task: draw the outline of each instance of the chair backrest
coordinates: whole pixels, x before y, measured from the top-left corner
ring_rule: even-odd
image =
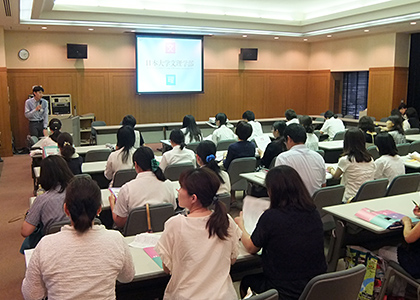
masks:
[[[394,178],[390,184],[386,192],[386,196],[390,196],[402,194],[407,193],[416,192],[418,189],[420,182],[420,173],[408,173],[410,174],[399,175]]]
[[[106,161],[108,158],[111,152],[112,151],[108,148],[103,148],[105,149],[99,149],[91,150],[87,151],[84,162]]]
[[[383,117],[385,118],[381,118],[380,121],[381,122],[386,122],[387,121],[389,117]]]
[[[355,118],[353,117],[355,116],[351,115],[348,114],[344,116],[344,118],[353,119]]]
[[[59,232],[63,226],[72,224],[71,223],[70,220],[62,220],[64,221],[53,222],[55,223],[51,224],[46,234],[51,234]],[[94,218],[94,224],[96,225],[100,225],[102,224],[100,219],[96,218]]]
[[[360,201],[372,199],[384,197],[386,194],[387,188],[389,181],[385,178],[381,178],[383,179],[379,179],[365,182],[361,185],[357,193],[353,199],[352,198],[351,202],[355,202]]]
[[[28,148],[30,148],[37,143],[39,139],[38,138],[37,136],[29,136],[28,134],[27,139]]]
[[[147,219],[146,206],[142,206],[133,209],[128,216],[127,221],[123,230],[123,235],[126,236],[136,235],[137,234],[148,231]],[[164,223],[172,216],[174,215],[174,209],[172,204],[166,203],[162,203],[164,204],[150,205],[150,213],[151,227],[154,232],[158,232],[163,231],[164,227]]]
[[[137,174],[135,169],[123,169],[125,170],[120,170],[115,173],[113,181],[113,187],[120,187],[126,183],[136,178]]]
[[[314,130],[314,133],[317,137],[319,139],[321,135],[321,131],[319,130]]]
[[[376,145],[372,145],[372,146],[367,147],[367,152],[369,152],[372,156],[374,160],[378,159],[380,157],[378,149],[377,149]]]
[[[333,138],[333,140],[344,140],[345,131],[339,131],[341,132],[337,132]]]
[[[357,299],[359,294],[366,270],[365,266],[361,264],[346,270],[328,273],[316,276],[310,280],[298,300],[322,300],[329,299],[352,300]]]
[[[229,175],[231,184],[231,190],[235,191],[238,190],[247,190],[247,180],[240,177],[240,174],[243,173],[254,172],[256,167],[256,157],[245,157],[243,158],[239,158],[232,160],[227,171]]]
[[[165,168],[164,173],[165,177],[170,180],[173,181],[178,181],[180,176],[183,171],[191,169],[193,169],[196,167],[191,163],[178,163],[180,164],[175,164],[169,165]]]
[[[417,152],[420,153],[420,140],[416,140],[418,141],[413,141],[410,145],[409,149],[409,153]]]
[[[218,142],[217,147],[217,151],[223,151],[228,150],[228,147],[232,144],[238,141],[236,140],[238,139],[230,139],[226,140],[222,140]]]
[[[376,118],[372,116],[368,116],[370,117],[372,121],[376,121]]]
[[[94,121],[92,122],[91,123],[91,140],[95,141],[96,143],[96,130],[92,127],[95,126],[106,126],[106,123],[103,121]]]
[[[82,174],[78,174],[74,175],[74,177],[81,178],[85,178],[92,179],[91,175],[86,173],[80,173]]]
[[[273,289],[270,289],[260,294],[252,296],[252,297],[246,299],[253,300],[278,300],[279,298],[279,296],[277,290]]]
[[[217,201],[222,202],[225,204],[228,213],[230,211],[230,207],[231,197],[230,193],[225,193],[217,195],[219,200]],[[213,204],[208,208],[213,209],[214,209],[214,205]]]
[[[273,168],[275,166],[276,158],[277,160],[277,155],[274,157],[273,158],[269,166],[269,169]]]
[[[317,152],[319,154],[324,158],[325,156],[325,151],[321,149],[316,150],[314,151]]]
[[[338,118],[342,118],[343,116],[341,113],[337,113],[336,115]]]
[[[410,128],[405,130],[404,131],[405,135],[419,134],[420,133],[420,129],[418,128]]]
[[[344,185],[336,185],[334,186],[324,187],[316,191],[313,195],[313,200],[321,217],[321,218],[327,214],[326,212],[321,209],[328,206],[342,204],[342,200],[344,193],[345,189]]]
[[[398,144],[396,145],[398,152],[398,153],[400,156],[404,156],[408,154],[409,153],[410,145],[412,144],[408,143],[401,143],[403,144]]]
[[[187,143],[186,148],[187,148],[195,152],[196,154],[196,150],[198,146],[201,143],[199,142],[192,142],[188,144]]]

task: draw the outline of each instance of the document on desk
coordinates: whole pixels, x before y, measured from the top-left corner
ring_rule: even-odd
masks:
[[[395,229],[403,227],[403,224],[400,222],[404,215],[393,211],[389,210],[374,211],[368,208],[363,208],[354,215],[362,219],[378,226],[385,229]],[[413,223],[420,221],[415,218],[411,218]]]
[[[135,248],[140,248],[155,247],[160,238],[161,234],[151,233],[140,233],[142,234],[137,234],[134,240],[128,245]]]
[[[258,148],[265,152],[266,148],[271,141],[271,140],[268,134],[264,134],[262,135],[254,138],[254,139],[256,143]]]
[[[243,201],[243,215],[245,228],[247,232],[251,235],[254,230],[259,219],[263,212],[269,208],[270,202],[269,198],[264,197],[262,198],[258,198],[251,196],[246,196]]]

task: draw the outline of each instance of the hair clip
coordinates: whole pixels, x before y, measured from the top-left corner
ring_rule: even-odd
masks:
[[[212,204],[214,204],[214,205],[218,202],[219,198],[216,194],[213,198]]]
[[[151,160],[151,167],[153,172],[156,172],[159,167],[159,162],[154,158],[152,159]]]
[[[215,156],[212,154],[211,154],[206,157],[206,161],[207,163],[215,159]]]

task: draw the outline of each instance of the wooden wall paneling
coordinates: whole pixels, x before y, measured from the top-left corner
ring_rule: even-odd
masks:
[[[267,85],[266,104],[264,108],[264,117],[272,117],[283,116],[286,109],[286,102],[289,86],[287,76],[286,74],[276,73],[269,73],[267,76]]]
[[[239,72],[236,71],[232,72],[220,72],[220,96],[216,103],[213,113],[210,115],[215,115],[220,112],[224,112],[229,119],[237,119],[241,117],[244,110],[243,99],[243,91],[242,86],[243,78]]]
[[[208,120],[209,117],[214,117],[217,112],[217,108],[218,102],[220,98],[219,81],[219,73],[215,72],[205,72],[204,77],[204,94],[197,94],[192,98],[191,109],[194,113],[193,115],[196,120]]]
[[[135,78],[135,74],[129,71],[118,71],[116,72],[110,72],[109,77],[109,101],[107,107],[107,116],[106,118],[110,120],[109,124],[119,124],[122,120],[125,115],[130,114],[137,118],[138,112],[136,102],[138,102],[138,98],[136,96]]]
[[[266,85],[267,77],[264,72],[253,72],[249,73],[245,73],[243,83],[244,81],[243,94],[243,111],[238,114],[237,119],[241,119],[244,111],[249,110],[253,111],[255,114],[257,119],[262,117],[265,113],[266,99]]]
[[[404,100],[405,103],[407,103],[408,80],[408,68],[402,67],[395,67],[394,70],[394,75],[393,96],[392,107],[395,108],[400,104],[401,100]]]
[[[162,122],[180,122],[186,114],[190,114],[194,115],[195,111],[192,111],[193,94],[186,94],[180,95],[177,94],[173,95],[169,95],[165,96],[165,104],[167,107],[167,115]]]
[[[45,90],[45,94],[66,94],[68,93],[72,95],[72,101],[75,101],[77,97],[77,76],[75,70],[54,70],[50,71],[44,71],[43,77],[42,84]]]
[[[331,83],[331,75],[330,71],[317,71],[313,72],[309,72],[308,77],[308,82],[306,108],[306,114],[319,114],[328,110],[332,103],[331,102],[332,98],[330,85]]]
[[[369,71],[368,103],[368,114],[374,117],[378,120],[385,117],[389,116],[392,109],[393,83],[393,77],[394,75],[393,68],[370,68]]]
[[[288,85],[286,102],[285,104],[286,106],[284,110],[291,108],[295,110],[298,115],[301,114],[301,115],[306,114],[306,107],[307,95],[308,77],[307,72],[302,72],[296,73],[294,72],[287,76],[287,81]]]
[[[2,91],[0,94],[0,105],[2,108],[0,111],[0,156],[3,157],[8,156],[12,156],[13,153],[12,148],[12,136],[10,118],[10,107],[8,93],[7,72],[7,68],[0,68],[0,91]]]

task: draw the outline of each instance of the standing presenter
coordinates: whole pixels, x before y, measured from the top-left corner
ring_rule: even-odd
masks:
[[[44,136],[48,136],[47,125],[48,127],[48,112],[49,114],[48,106],[48,102],[42,98],[44,90],[42,86],[35,85],[32,90],[33,92],[33,97],[26,100],[25,105],[25,116],[29,121],[29,134],[32,136],[37,136],[38,138]]]

